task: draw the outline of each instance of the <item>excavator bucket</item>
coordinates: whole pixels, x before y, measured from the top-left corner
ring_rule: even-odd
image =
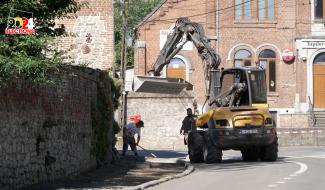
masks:
[[[185,82],[181,79],[177,78],[166,78],[147,76],[134,76],[133,85],[133,91],[138,92],[154,93],[167,94],[178,94],[187,86]]]

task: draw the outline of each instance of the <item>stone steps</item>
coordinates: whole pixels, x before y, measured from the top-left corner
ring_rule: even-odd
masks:
[[[315,120],[314,127],[325,127],[325,111],[314,111],[314,118]],[[311,117],[310,119],[310,120],[312,124]]]

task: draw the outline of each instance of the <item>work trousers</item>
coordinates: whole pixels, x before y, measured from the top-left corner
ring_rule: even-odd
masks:
[[[185,133],[184,131],[184,145],[187,145],[188,143],[188,133]]]
[[[131,137],[127,136],[123,138],[123,154],[124,156],[127,150],[128,150],[128,146],[130,146],[132,151],[133,151],[135,156],[138,156],[136,145],[136,142],[134,137]]]

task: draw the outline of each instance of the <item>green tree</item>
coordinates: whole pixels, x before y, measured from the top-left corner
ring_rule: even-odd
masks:
[[[127,35],[128,41],[132,41],[133,42],[135,38],[133,28],[139,23],[153,10],[153,8],[159,4],[161,0],[129,0],[128,18],[127,23],[128,21],[127,30]],[[122,34],[121,36],[122,22],[122,16],[121,16],[123,5],[122,1],[115,1],[114,4],[114,21],[115,27],[114,25],[115,45],[115,67],[119,67],[120,66],[121,58],[121,44],[122,38],[121,40]],[[133,65],[133,48],[128,46],[127,51],[127,65]]]
[[[0,5],[0,82],[5,81],[16,75],[19,75],[36,82],[46,82],[46,74],[50,71],[58,71],[64,61],[63,53],[58,50],[55,38],[59,36],[66,35],[64,25],[56,26],[55,20],[67,17],[72,14],[77,12],[81,7],[88,5],[85,3],[81,3],[76,0],[1,0]],[[8,35],[4,33],[7,26],[7,18],[10,16],[24,17],[31,18],[30,13],[32,13],[35,25],[35,34],[29,35]],[[12,16],[8,14],[12,12]]]

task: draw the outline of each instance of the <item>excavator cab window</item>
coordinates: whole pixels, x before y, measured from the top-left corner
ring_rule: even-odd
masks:
[[[226,73],[228,74],[223,74],[222,78],[221,93],[221,94],[225,94],[230,90],[232,85],[234,84],[235,78],[233,74],[229,73],[230,74]]]
[[[219,94],[226,96],[230,96],[226,99],[229,99],[231,95],[232,94],[237,91],[240,94],[235,95],[237,102],[236,100],[235,106],[241,106],[245,105],[246,106],[250,105],[249,91],[248,88],[247,78],[244,70],[238,69],[232,69],[234,70],[230,70],[223,72],[221,80],[222,83],[221,88],[221,93]],[[244,83],[246,89],[244,90],[238,89],[234,89],[239,87],[242,88],[243,86]],[[225,106],[231,106],[233,105],[226,104],[222,104]]]
[[[240,73],[237,73],[233,76],[235,76],[234,81],[234,83],[240,83],[242,77],[241,77]]]
[[[252,103],[265,103],[267,102],[266,89],[265,72],[262,72],[265,70],[261,70],[259,71],[249,71],[249,78],[251,87]]]

